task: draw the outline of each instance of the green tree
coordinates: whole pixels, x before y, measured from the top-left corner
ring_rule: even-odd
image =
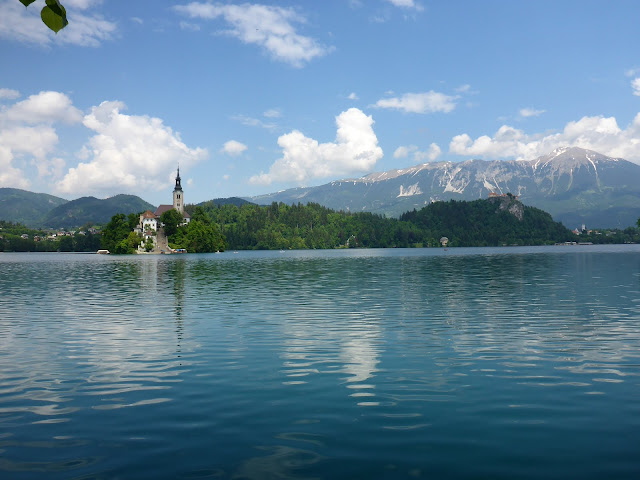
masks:
[[[178,227],[176,233],[169,238],[171,248],[183,248],[192,253],[205,253],[225,250],[225,242],[216,224],[206,224],[199,220],[191,220],[188,224]]]
[[[142,236],[132,231],[127,234],[126,237],[117,242],[113,248],[112,252],[118,254],[133,254],[142,240]]]
[[[59,0],[45,0],[45,5],[41,11],[41,19],[46,26],[56,33],[66,26],[68,23],[65,9],[62,5]],[[18,0],[26,7],[36,1],[34,0]]]
[[[136,250],[142,241],[142,235],[131,231],[128,235],[126,241],[127,239],[127,243],[129,250],[129,252],[132,253]]]
[[[202,206],[196,206],[191,214],[191,221],[198,221],[202,223],[207,225],[211,224],[211,219],[209,215],[206,211]]]
[[[70,252],[74,250],[73,239],[71,236],[62,236],[64,237],[60,238],[59,245],[59,250],[62,252]]]
[[[126,239],[134,228],[131,226],[132,216],[135,217],[135,214],[132,214],[128,217],[123,214],[116,214],[111,219],[109,223],[102,229],[102,248],[110,251],[114,253],[128,253],[128,249]],[[123,241],[124,241],[124,244],[120,245]]]
[[[172,209],[166,211],[160,216],[160,220],[164,225],[164,231],[167,237],[174,235],[177,231],[178,227],[183,221],[183,217],[181,213],[176,210],[172,208]]]

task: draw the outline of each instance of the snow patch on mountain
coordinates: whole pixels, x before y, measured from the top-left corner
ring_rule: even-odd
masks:
[[[446,180],[446,184],[444,186],[444,192],[450,192],[462,194],[469,183],[469,179],[465,182],[465,178],[460,178],[456,179],[456,176],[462,171],[462,167],[458,166],[448,175],[443,176],[442,180]]]
[[[411,185],[406,189],[405,190],[403,185],[400,185],[400,192],[397,196],[396,198],[403,197],[408,197],[410,196],[419,195],[423,193],[420,188],[418,183],[414,183],[416,184]]]
[[[497,184],[493,184],[488,181],[485,176],[483,182],[483,187],[490,192],[498,193],[502,193],[501,189],[500,188]]]

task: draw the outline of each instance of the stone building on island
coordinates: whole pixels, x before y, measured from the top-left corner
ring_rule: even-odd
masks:
[[[137,225],[136,232],[141,233],[143,237],[143,241],[138,248],[138,253],[142,253],[146,252],[145,245],[150,238],[154,246],[150,253],[159,253],[169,249],[166,237],[163,230],[163,226],[160,220],[160,216],[165,212],[175,208],[183,217],[183,225],[189,223],[191,219],[189,214],[184,209],[184,193],[181,184],[181,179],[178,167],[173,194],[173,204],[169,205],[159,205],[155,212],[148,210],[141,214],[138,226]]]

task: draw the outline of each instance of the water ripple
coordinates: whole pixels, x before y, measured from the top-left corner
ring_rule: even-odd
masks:
[[[640,406],[637,401],[640,371],[640,248],[570,248],[409,250],[320,252],[245,252],[238,254],[142,257],[59,255],[0,255],[0,476],[19,478],[408,478],[419,476],[458,478],[633,477],[640,469],[638,446],[633,441],[640,427]]]

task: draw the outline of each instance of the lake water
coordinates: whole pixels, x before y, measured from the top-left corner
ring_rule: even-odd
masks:
[[[640,245],[473,249],[357,250],[222,253],[206,255],[116,256],[70,254],[0,254],[0,479],[102,479],[219,478],[258,479],[341,478],[640,479]]]

